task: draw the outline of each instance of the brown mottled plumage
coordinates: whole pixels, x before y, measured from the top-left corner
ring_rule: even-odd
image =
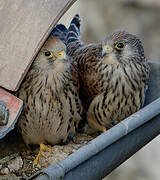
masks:
[[[86,111],[87,118],[89,126],[95,131],[102,131],[112,126],[112,123],[123,120],[127,117],[140,109],[143,105],[145,96],[146,86],[148,81],[149,75],[149,67],[146,59],[144,55],[143,47],[141,41],[134,35],[128,33],[124,31],[119,31],[115,32],[106,38],[102,43],[85,45],[81,42],[80,35],[80,20],[79,15],[76,15],[71,22],[66,38],[65,43],[67,47],[67,53],[72,57],[72,61],[71,70],[75,85],[79,91],[80,97],[81,98]]]
[[[82,107],[76,90],[72,83],[72,79],[69,70],[69,63],[66,55],[65,54],[65,47],[63,43],[57,38],[50,36],[40,51],[32,65],[25,79],[17,93],[18,97],[24,101],[24,106],[23,111],[18,123],[18,127],[20,128],[23,138],[26,144],[38,144],[45,143],[56,144],[60,142],[66,142],[68,135],[75,135],[75,130],[81,118],[82,112]]]

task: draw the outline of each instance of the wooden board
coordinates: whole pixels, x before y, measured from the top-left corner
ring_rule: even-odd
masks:
[[[17,90],[19,86],[31,64],[34,58],[46,39],[53,28],[60,18],[66,11],[76,0],[13,0],[15,1],[7,0],[0,0],[0,18],[1,16],[0,25],[0,86],[13,91]]]

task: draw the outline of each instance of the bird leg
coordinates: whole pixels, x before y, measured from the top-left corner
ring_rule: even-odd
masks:
[[[38,163],[39,158],[42,154],[43,156],[43,152],[51,152],[51,148],[52,150],[51,146],[48,145],[47,147],[45,144],[41,143],[40,146],[40,150],[38,154],[33,162],[34,165],[37,165]]]

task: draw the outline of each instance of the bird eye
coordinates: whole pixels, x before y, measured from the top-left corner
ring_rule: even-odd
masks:
[[[115,44],[115,49],[120,50],[124,49],[125,45],[125,43],[123,42],[119,42]]]
[[[53,53],[51,51],[48,51],[44,52],[44,55],[48,58],[52,58],[53,57]]]

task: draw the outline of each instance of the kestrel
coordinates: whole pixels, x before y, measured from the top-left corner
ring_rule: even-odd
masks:
[[[19,128],[25,143],[28,145],[33,144],[41,144],[41,146],[42,150],[44,146],[42,144],[48,144],[48,143],[53,145],[62,142],[66,142],[69,137],[75,134],[75,130],[81,118],[83,110],[77,91],[72,82],[72,78],[69,69],[69,63],[68,59],[66,55],[66,49],[64,44],[57,38],[51,35],[42,48],[38,54],[31,67],[18,92],[17,91],[17,96],[24,101],[24,106],[22,114],[18,122],[18,126]]]
[[[77,88],[84,107],[86,111],[86,115],[89,127],[94,131],[105,131],[117,122],[121,121],[140,109],[143,105],[149,76],[150,69],[147,60],[144,55],[144,49],[141,40],[136,36],[124,31],[117,31],[106,37],[101,43],[95,44],[89,44],[85,45],[81,40],[80,31],[80,23],[81,21],[79,15],[75,15],[68,29],[65,28],[64,25],[57,25],[57,36],[63,40],[67,47],[67,54],[72,58],[71,66],[71,70],[74,81],[74,84]],[[63,38],[61,38],[62,34],[62,31],[65,31]]]

